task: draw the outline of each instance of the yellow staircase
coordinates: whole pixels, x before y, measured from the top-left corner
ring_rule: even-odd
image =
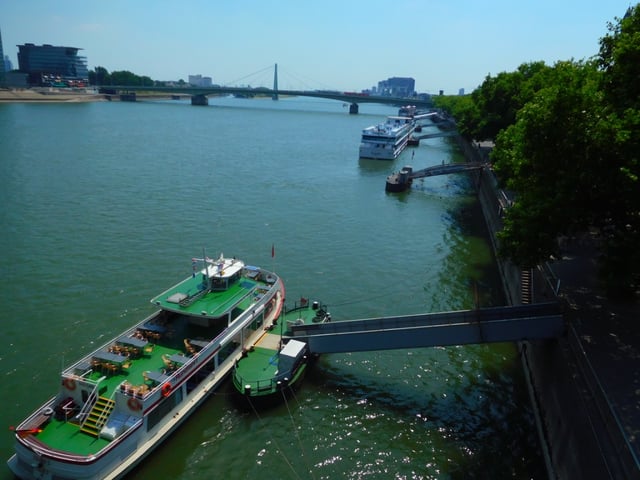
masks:
[[[115,401],[106,397],[100,396],[91,410],[81,428],[80,431],[95,437],[98,437],[111,412],[113,411],[115,405]]]

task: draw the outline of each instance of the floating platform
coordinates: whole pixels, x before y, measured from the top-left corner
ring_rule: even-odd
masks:
[[[411,166],[405,166],[398,172],[393,173],[387,177],[386,182],[385,191],[395,193],[403,192],[410,188],[412,183],[412,179],[411,175],[413,170]]]

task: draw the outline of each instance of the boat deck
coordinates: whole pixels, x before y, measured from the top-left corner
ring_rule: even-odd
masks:
[[[277,374],[278,368],[278,361],[279,349],[269,348],[262,347],[259,343],[253,347],[250,355],[238,362],[243,366],[240,375],[242,378],[255,379],[271,379]],[[270,391],[271,387],[269,382],[264,384]],[[275,337],[279,340],[279,337],[271,334],[266,334],[270,336]],[[250,383],[259,383],[251,381]]]
[[[163,309],[173,311],[178,311],[190,314],[200,314],[205,311],[207,316],[215,317],[223,315],[238,303],[242,306],[246,307],[255,300],[251,294],[259,295],[255,288],[262,284],[251,279],[245,278],[223,291],[204,291],[201,274],[183,281],[154,298],[152,302]],[[176,295],[180,295],[193,300],[182,305],[175,301]]]
[[[124,348],[137,349],[137,347],[125,347],[128,342],[140,345],[139,352],[128,357],[107,351],[93,352],[90,366],[83,361],[74,367],[75,372],[88,368],[82,377],[99,385],[97,389],[101,398],[112,398],[118,389],[124,389],[141,397],[159,387],[163,381],[190,359],[194,352],[205,345],[223,331],[225,324],[215,328],[208,328],[190,325],[185,317],[179,317],[167,325],[146,324],[137,329],[148,328],[145,332],[151,337],[146,341],[133,337],[121,337],[114,342],[113,348]],[[37,439],[51,448],[79,455],[95,454],[107,445],[111,440],[100,438],[81,431],[80,426],[76,421],[62,419],[58,416],[53,415],[37,434]]]
[[[194,274],[152,299],[158,310],[66,368],[59,378],[59,391],[15,428],[16,454],[12,459],[11,469],[21,476],[29,476],[34,463],[40,465],[40,457],[46,455],[49,459],[42,476],[60,478],[67,475],[67,464],[84,472],[76,477],[94,478],[91,468],[99,462],[110,462],[133,454],[113,471],[123,472],[139,461],[144,455],[183,421],[191,409],[195,408],[230,371],[242,352],[242,341],[248,347],[280,313],[284,295],[284,287],[276,274],[221,256],[216,261],[193,259]],[[195,272],[197,261],[209,264],[199,274]],[[88,469],[80,468],[92,463]]]
[[[324,311],[314,309],[311,304],[303,308],[295,308],[285,313],[271,331],[267,332],[253,345],[242,359],[236,365],[233,378],[236,386],[243,388],[250,385],[252,392],[267,392],[272,391],[277,387],[273,380],[278,372],[278,357],[282,340],[291,334],[289,329],[290,323],[303,324],[313,324],[320,320],[317,312]]]

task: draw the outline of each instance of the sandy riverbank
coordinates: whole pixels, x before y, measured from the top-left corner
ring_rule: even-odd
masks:
[[[37,91],[29,89],[21,90],[0,90],[0,103],[29,102],[79,102],[102,101],[106,100],[104,95],[95,93],[63,91],[56,90],[48,91]]]

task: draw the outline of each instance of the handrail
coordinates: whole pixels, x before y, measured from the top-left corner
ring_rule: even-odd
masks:
[[[83,427],[88,419],[89,413],[97,401],[98,396],[96,392],[99,386],[100,380],[99,380],[95,384],[93,389],[88,396],[87,400],[84,404],[81,410],[78,414],[78,416],[81,421],[81,427]]]
[[[484,323],[494,321],[517,319],[528,319],[536,317],[561,315],[561,310],[556,302],[541,304],[532,304],[524,306],[506,307],[493,307],[476,310],[466,310],[399,316],[383,317],[342,321],[328,323],[308,324],[292,327],[298,333],[310,334],[314,331],[320,331],[324,333],[335,332],[346,332],[369,331],[381,329],[422,327],[442,325],[477,324],[479,319]]]
[[[108,409],[103,409],[100,414],[96,420],[96,424],[100,425],[100,423],[104,418],[106,424],[106,419],[109,417],[112,412],[106,413]],[[117,391],[119,391],[119,387],[118,389],[114,389],[114,390],[109,398],[110,401],[113,401],[113,399]]]
[[[623,425],[607,395],[605,388],[604,388],[583,347],[578,334],[573,326],[570,326],[568,338],[570,347],[573,353],[582,374],[581,376],[591,393],[598,411],[599,412],[617,452],[618,456],[623,468],[627,472],[635,472],[640,471],[640,460],[624,431]]]

